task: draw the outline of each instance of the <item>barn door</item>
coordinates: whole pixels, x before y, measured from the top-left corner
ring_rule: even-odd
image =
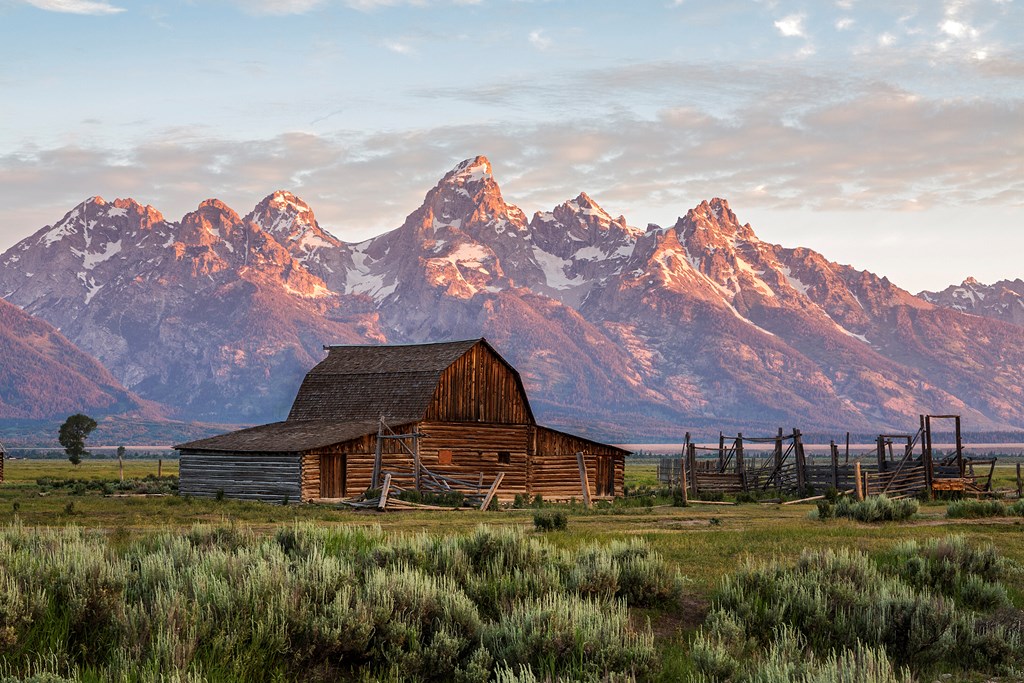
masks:
[[[329,455],[325,454],[320,456],[320,498],[342,498],[345,494],[346,455],[342,454],[338,455]]]
[[[596,487],[598,496],[614,496],[614,462],[612,456],[597,456],[597,478]]]

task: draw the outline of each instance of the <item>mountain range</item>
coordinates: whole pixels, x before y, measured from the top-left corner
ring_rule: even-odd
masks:
[[[89,199],[0,255],[0,296],[54,329],[110,372],[112,399],[79,399],[95,410],[131,410],[158,404],[177,419],[248,423],[283,419],[304,373],[323,357],[322,344],[422,342],[485,336],[520,370],[540,420],[604,438],[676,437],[689,430],[769,430],[779,425],[841,431],[908,430],[920,412],[962,414],[975,429],[1024,428],[1024,309],[1021,280],[985,287],[973,281],[939,292],[908,293],[883,277],[832,261],[814,251],[761,242],[750,225],[741,223],[723,198],[701,202],[670,226],[632,227],[624,217],[612,217],[585,193],[531,216],[504,200],[488,159],[476,156],[451,169],[398,228],[363,242],[347,244],[320,227],[310,207],[288,191],[273,192],[244,217],[213,198],[176,222],[130,199]],[[11,400],[0,399],[0,417],[40,412],[11,392]],[[43,376],[62,371],[40,367]]]

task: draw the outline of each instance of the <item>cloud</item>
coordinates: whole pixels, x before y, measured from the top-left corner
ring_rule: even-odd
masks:
[[[82,198],[98,194],[109,199],[125,195],[155,206],[175,220],[207,197],[218,196],[244,214],[262,197],[281,187],[295,191],[314,207],[322,224],[346,240],[358,240],[398,226],[443,173],[460,160],[480,153],[489,155],[507,196],[528,212],[546,210],[585,189],[615,213],[625,213],[632,221],[666,223],[702,198],[726,195],[742,206],[772,210],[904,211],[909,207],[1024,206],[1024,152],[1024,103],[929,99],[876,83],[852,82],[843,97],[821,99],[815,87],[809,87],[804,101],[771,100],[727,116],[711,114],[698,106],[666,107],[653,119],[620,112],[525,124],[458,125],[368,134],[344,132],[333,135],[294,133],[269,138],[237,141],[211,137],[194,130],[172,131],[118,153],[75,145],[48,149],[26,148],[0,156],[0,225],[19,234],[0,235],[2,245],[56,220]],[[773,79],[765,79],[764,94],[774,87]]]
[[[528,39],[529,43],[539,50],[546,50],[551,46],[552,42],[550,38],[546,36],[543,29],[537,29],[529,32]]]
[[[28,4],[40,9],[55,12],[98,16],[115,14],[125,12],[124,8],[117,7],[105,2],[85,0],[23,0]]]
[[[394,40],[385,40],[382,44],[385,48],[397,54],[404,55],[409,55],[417,53],[415,49],[410,43]]]
[[[803,14],[792,14],[774,22],[774,25],[784,37],[805,37],[805,32],[803,24],[805,17]]]
[[[840,31],[844,31],[852,28],[855,23],[854,19],[850,17],[842,17],[835,22],[835,28]]]

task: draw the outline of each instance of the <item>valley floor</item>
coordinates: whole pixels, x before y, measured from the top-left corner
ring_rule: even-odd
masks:
[[[1024,517],[975,520],[946,519],[944,503],[926,503],[912,522],[868,525],[840,519],[824,523],[812,518],[813,505],[746,504],[733,506],[698,504],[683,508],[661,505],[646,507],[616,507],[591,511],[568,509],[568,530],[543,534],[548,541],[564,549],[640,537],[686,577],[684,607],[671,613],[639,609],[634,616],[650,617],[668,677],[673,668],[672,659],[684,660],[688,641],[703,621],[713,592],[726,574],[740,568],[745,559],[794,561],[804,549],[822,550],[843,547],[878,552],[906,540],[924,541],[962,534],[972,544],[990,544],[1019,567],[1024,567]],[[5,469],[6,482],[0,485],[0,525],[49,526],[77,526],[106,532],[112,545],[126,544],[142,536],[176,528],[187,529],[195,525],[243,525],[260,534],[297,524],[382,527],[386,531],[440,534],[466,534],[480,525],[521,527],[533,535],[534,509],[513,509],[490,512],[475,511],[366,513],[315,505],[272,505],[250,502],[186,499],[175,496],[119,496],[57,487],[46,491],[36,482],[39,478],[118,480],[117,461],[90,461],[76,468],[60,460],[8,460]],[[1014,571],[1005,582],[1012,604],[1024,609],[1024,571]],[[125,478],[140,478],[157,473],[157,462],[132,460],[125,463]],[[627,485],[651,484],[651,466],[628,465]],[[177,461],[163,462],[163,475],[177,475]]]

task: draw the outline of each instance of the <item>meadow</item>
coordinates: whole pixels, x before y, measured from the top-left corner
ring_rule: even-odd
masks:
[[[1024,516],[948,517],[945,502],[923,503],[907,522],[868,524],[848,519],[817,520],[815,505],[756,504],[671,506],[671,500],[651,496],[585,510],[578,506],[548,507],[566,514],[566,530],[537,532],[534,508],[479,511],[373,513],[318,506],[189,499],[171,495],[104,494],[103,486],[81,485],[82,480],[111,484],[118,479],[117,461],[90,460],[78,467],[56,460],[8,460],[0,497],[0,578],[21,597],[0,608],[0,644],[5,656],[0,676],[45,671],[91,679],[155,680],[160,671],[185,679],[430,680],[434,672],[446,672],[439,680],[598,680],[607,672],[612,680],[903,681],[951,673],[961,680],[1018,679],[1024,665],[1005,653],[1019,647],[1024,588]],[[838,575],[847,577],[842,599],[887,605],[881,622],[906,613],[908,629],[931,629],[917,659],[892,655],[900,646],[869,624],[849,625],[815,641],[821,623],[847,623],[816,601],[815,587]],[[77,603],[98,625],[90,633],[107,634],[96,642],[69,637],[74,618],[40,597],[40,573],[72,595],[98,595]],[[352,653],[329,633],[339,623],[378,625]],[[626,483],[634,490],[656,485],[654,466],[629,464]],[[125,479],[153,482],[156,462],[125,461]],[[316,591],[330,570],[330,585],[346,586],[345,600]],[[278,610],[257,634],[245,624],[261,623],[254,604]],[[410,617],[425,610],[441,615],[433,626]],[[177,462],[163,461],[165,480],[173,483]],[[779,588],[806,601],[779,603]],[[168,615],[197,626],[184,635]],[[362,611],[368,603],[389,606],[386,612]],[[234,661],[258,661],[256,669],[239,669]],[[131,646],[132,662],[112,655]],[[749,605],[776,605],[764,613],[751,612]],[[218,625],[248,634],[228,638]],[[25,624],[51,623],[46,633]],[[78,650],[56,645],[79,641]]]

